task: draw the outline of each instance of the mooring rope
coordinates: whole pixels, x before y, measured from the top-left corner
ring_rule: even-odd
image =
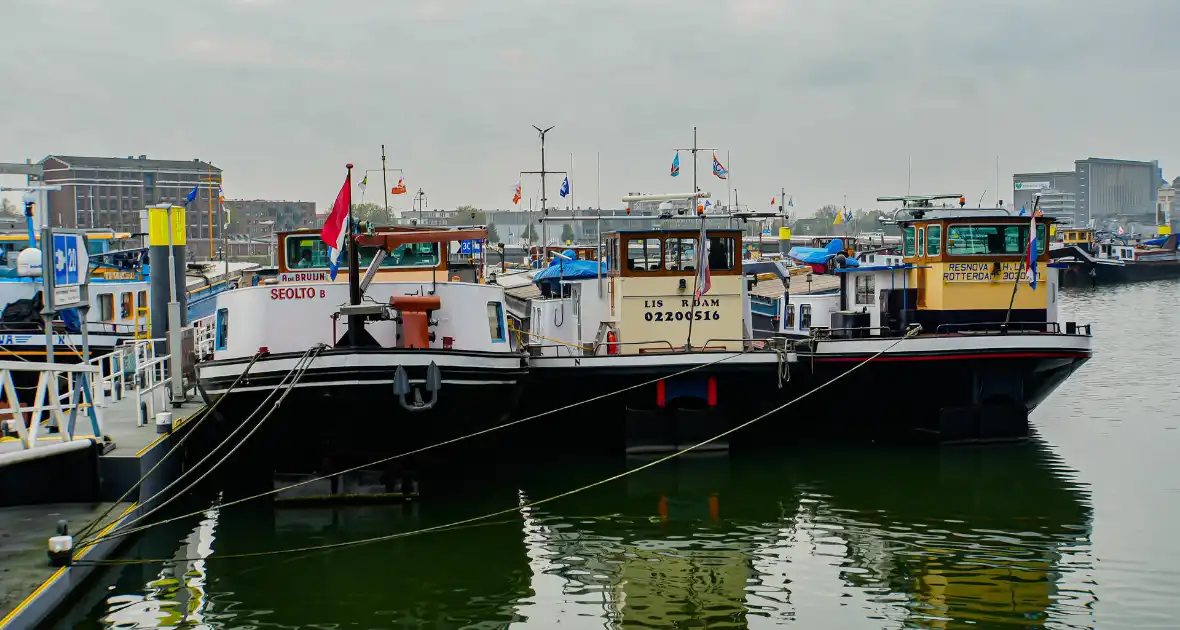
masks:
[[[293,489],[308,484],[353,472],[473,438],[604,399],[642,387],[654,384],[659,381],[676,377],[718,364],[748,353],[747,349],[669,375],[656,378],[604,394],[520,419],[515,420],[416,449],[355,466],[339,471],[308,479],[283,487],[223,503],[219,507],[228,507]],[[116,530],[91,542],[116,538],[143,531],[152,527],[204,514],[206,508],[139,527]]]
[[[661,464],[735,433],[800,401],[848,376],[903,342],[917,334],[920,328],[916,327],[888,346],[832,379],[775,408],[703,441],[637,467],[556,495],[503,510],[440,525],[403,532],[349,541],[283,549],[209,556],[204,558],[167,558],[87,561],[96,565],[155,564],[202,560],[252,558],[346,548],[408,537],[455,528],[552,502],[626,477]]]
[[[252,358],[243,371],[226,390],[222,396],[211,405],[204,408],[195,420],[189,419],[192,423],[189,430],[170,448],[166,451],[159,461],[138,479],[131,487],[100,515],[80,530],[75,536],[79,541],[101,523],[117,506],[123,502],[154,472],[161,466],[168,457],[178,450],[195,431],[205,419],[211,415],[225,398],[247,375],[251,369],[262,355],[262,353],[257,353]]]
[[[280,382],[246,420],[242,422],[200,460],[148,500],[143,502],[139,507],[146,507],[155,497],[162,496],[200,466],[237,435],[277,394],[281,393],[264,417],[219,460],[196,480],[180,491],[175,493],[155,507],[140,515],[107,535],[84,541],[80,544],[88,545],[110,537],[155,513],[192,488],[221,465],[257,431],[281,404],[312,363],[325,345],[319,344],[308,349],[298,360],[291,370],[284,375]]]

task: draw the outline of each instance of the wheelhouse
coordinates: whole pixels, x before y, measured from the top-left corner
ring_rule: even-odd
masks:
[[[472,249],[469,244],[465,249],[462,241],[421,242],[421,238],[409,240],[393,248],[383,257],[374,279],[402,281],[452,279],[469,282],[482,281],[483,263],[470,253]],[[332,282],[330,251],[317,230],[303,229],[295,231],[278,233],[277,260],[277,282]],[[433,228],[411,228],[399,226],[374,228],[371,233],[377,235],[406,233],[425,234],[445,234],[450,231]],[[359,265],[362,273],[371,265],[381,247],[361,244],[359,251]],[[348,283],[348,243],[338,257],[338,268],[335,282]],[[478,257],[482,258],[482,247]]]

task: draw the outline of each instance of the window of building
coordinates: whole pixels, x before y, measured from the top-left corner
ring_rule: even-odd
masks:
[[[104,294],[100,294],[98,299],[100,321],[107,322],[113,322],[115,318],[114,303],[114,295],[109,293]]]
[[[228,337],[228,309],[222,308],[217,311],[215,324],[216,328],[215,333],[215,350],[226,350]]]
[[[697,262],[697,239],[689,238],[669,238],[664,241],[667,252],[665,259],[665,268],[670,271],[678,271],[695,270]]]
[[[658,238],[635,238],[627,241],[627,266],[630,271],[659,271],[662,266],[662,241]]]
[[[786,309],[784,327],[788,329],[793,329],[795,326],[795,304],[787,304]]]
[[[871,305],[875,304],[875,287],[874,276],[870,273],[857,273],[855,276],[855,303],[858,305]]]
[[[133,314],[134,304],[133,292],[124,292],[120,294],[120,318],[125,320],[131,318]]]
[[[941,251],[941,237],[942,225],[931,225],[927,227],[926,244],[926,252],[928,256],[935,257],[940,255]]]
[[[946,254],[961,256],[982,255],[1015,255],[1023,253],[1028,245],[1029,223],[1005,225],[952,224],[947,227]],[[1047,246],[1047,229],[1045,224],[1037,224],[1038,254],[1044,254]]]
[[[908,226],[903,229],[903,248],[902,252],[904,257],[911,257],[915,255],[916,247],[915,248],[916,230],[913,226]]]
[[[487,302],[487,314],[491,339],[494,342],[502,342],[506,341],[506,330],[504,322],[502,304],[499,302]]]
[[[800,330],[806,330],[810,328],[811,324],[812,309],[810,304],[802,304],[800,307]]]

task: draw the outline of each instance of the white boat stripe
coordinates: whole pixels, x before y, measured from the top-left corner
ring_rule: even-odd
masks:
[[[377,379],[373,380],[346,380],[315,382],[301,382],[294,385],[295,389],[302,388],[371,385],[392,385],[393,379]],[[518,382],[514,380],[479,380],[443,379],[442,384],[448,384],[482,386],[489,385],[513,385]],[[275,385],[265,386],[241,386],[234,388],[234,392],[267,391],[275,389]],[[208,395],[219,395],[225,393],[228,388],[207,390]],[[425,380],[417,379],[411,379],[410,384],[422,384]]]

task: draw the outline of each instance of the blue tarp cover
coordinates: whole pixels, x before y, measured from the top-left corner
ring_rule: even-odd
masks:
[[[825,248],[797,247],[793,247],[788,253],[788,257],[801,262],[809,264],[824,264],[843,250],[843,244],[842,239],[836,239],[831,240]],[[846,266],[854,267],[859,266],[859,262],[849,257],[846,262]]]
[[[555,258],[546,269],[541,271],[534,276],[534,282],[538,283],[548,280],[557,281],[561,279],[572,280],[594,278],[598,277],[600,264],[596,261],[578,260],[564,260],[560,258]],[[606,269],[602,269],[602,273],[606,274]]]

